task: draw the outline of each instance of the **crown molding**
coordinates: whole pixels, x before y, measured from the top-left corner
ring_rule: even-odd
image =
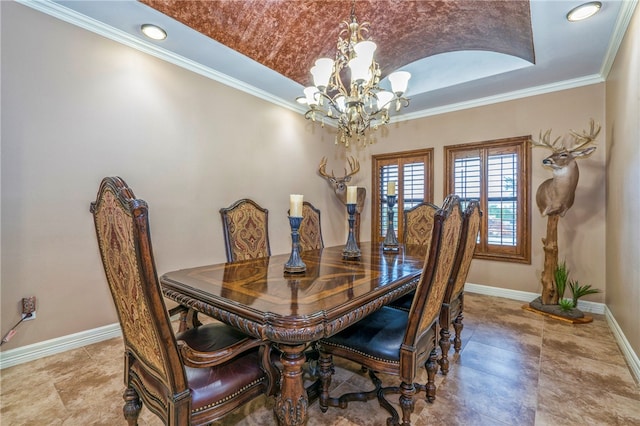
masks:
[[[627,0],[622,3],[621,10],[616,21],[613,34],[610,41],[605,58],[603,62],[600,74],[603,75],[606,80],[613,64],[619,48],[623,40],[635,9],[638,3],[638,0]]]
[[[115,28],[49,0],[15,0],[19,3],[36,10],[109,39],[183,68],[218,82],[292,111],[304,114],[305,110],[265,91],[245,83],[228,75],[162,48],[154,44],[132,36],[124,31]]]
[[[594,74],[592,75],[548,84],[487,97],[475,99],[468,101],[431,108],[408,114],[404,114],[391,119],[390,122],[400,122],[458,111],[473,108],[514,100],[580,87],[604,82],[605,78],[600,74]]]

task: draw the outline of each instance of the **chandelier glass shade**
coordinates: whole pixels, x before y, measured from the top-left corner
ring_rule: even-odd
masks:
[[[365,145],[372,141],[366,132],[370,130],[375,131],[378,127],[389,123],[389,108],[398,110],[409,105],[409,100],[403,96],[407,89],[410,73],[403,71],[394,72],[387,77],[391,86],[390,91],[379,87],[381,72],[378,63],[373,59],[377,47],[375,43],[365,38],[369,32],[369,23],[358,24],[353,6],[350,22],[343,21],[339,35],[335,60],[328,58],[319,58],[311,69],[314,85],[304,88],[304,96],[297,98],[298,102],[307,104],[309,108],[305,115],[306,119],[322,122],[329,121],[337,124],[336,144],[341,143],[348,147],[352,140]]]

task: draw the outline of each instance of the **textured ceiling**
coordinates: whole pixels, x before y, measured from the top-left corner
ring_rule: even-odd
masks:
[[[412,74],[406,94],[411,105],[392,114],[391,121],[401,121],[602,82],[608,72],[637,4],[637,0],[603,0],[600,12],[592,18],[579,22],[568,22],[566,13],[585,0],[501,0],[497,1],[451,0],[356,0],[355,11],[359,22],[371,21],[371,36],[379,45],[376,57],[384,74],[401,68]],[[311,82],[310,68],[318,57],[334,55],[341,21],[349,19],[352,2],[336,0],[163,0],[50,0],[42,1],[18,0],[23,4],[150,54],[238,90],[300,113],[306,112],[305,106],[295,102]],[[140,32],[141,24],[157,24],[167,30],[168,38],[161,41],[150,40]],[[381,87],[388,88],[389,82],[382,78]]]
[[[208,1],[168,0],[140,0],[141,2],[250,58],[303,85],[311,84],[309,70],[318,57],[334,57],[341,22],[349,19],[352,3],[348,1],[324,0],[218,0]],[[357,0],[355,4],[355,13],[359,23],[370,22],[369,38],[377,43],[376,59],[385,75],[417,60],[441,53],[465,50],[480,50],[497,52],[521,58],[531,63],[535,63],[529,1],[447,0],[443,1]]]

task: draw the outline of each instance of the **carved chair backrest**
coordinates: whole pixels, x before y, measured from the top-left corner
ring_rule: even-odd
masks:
[[[449,195],[445,200],[443,206],[435,213],[431,240],[429,250],[427,254],[420,281],[417,287],[409,313],[409,322],[401,351],[408,352],[414,352],[419,350],[422,336],[434,325],[439,314],[453,265],[459,241],[462,222],[462,214],[459,202],[459,198],[455,195]]]
[[[464,289],[464,285],[466,281],[475,249],[480,225],[481,215],[482,215],[478,201],[470,201],[464,212],[461,233],[460,242],[452,270],[445,298],[445,303],[449,303],[457,298]]]
[[[241,260],[252,259],[270,256],[270,247],[268,233],[268,210],[260,206],[252,200],[248,199],[241,199],[232,204],[230,207],[220,209],[222,221],[227,261],[232,262]]]
[[[404,211],[404,222],[403,243],[413,245],[428,245],[431,241],[431,237],[433,226],[434,216],[439,207],[431,203],[424,202]]]
[[[320,210],[315,208],[311,203],[304,201],[302,210],[303,218],[300,225],[299,232],[300,236],[299,241],[301,251],[322,249],[324,246],[321,229],[321,217]]]
[[[171,395],[187,390],[185,372],[178,351],[174,335],[158,281],[152,249],[148,219],[148,208],[146,202],[135,198],[134,193],[120,177],[107,177],[102,180],[95,202],[91,203],[90,210],[93,214],[98,245],[106,277],[121,325],[125,348],[129,360],[125,365],[130,366],[134,360],[142,364],[146,371],[166,386],[165,394]]]

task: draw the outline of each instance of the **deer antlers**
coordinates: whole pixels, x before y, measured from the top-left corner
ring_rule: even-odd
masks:
[[[570,146],[565,146],[564,141],[560,144],[558,144],[562,136],[558,136],[553,142],[550,142],[551,128],[544,133],[540,132],[539,141],[537,141],[530,139],[531,144],[534,146],[542,147],[550,149],[554,152],[573,152],[594,141],[597,137],[601,129],[600,125],[595,123],[593,119],[590,119],[590,130],[588,135],[586,131],[579,133],[573,130],[570,130],[570,134],[574,141]]]
[[[347,172],[345,167],[345,176],[340,178],[336,178],[333,172],[333,170],[329,176],[326,172],[327,158],[323,157],[321,160],[318,171],[320,175],[328,179],[347,181],[351,179],[349,178],[360,170],[359,162],[356,158],[352,157],[348,157],[347,160],[349,164],[351,172]]]
[[[600,125],[595,123],[592,118],[590,121],[590,131],[588,135],[584,130],[581,135],[574,130],[570,130],[570,134],[573,136],[575,143],[569,150],[570,152],[578,149],[594,141],[597,137],[601,129]]]

